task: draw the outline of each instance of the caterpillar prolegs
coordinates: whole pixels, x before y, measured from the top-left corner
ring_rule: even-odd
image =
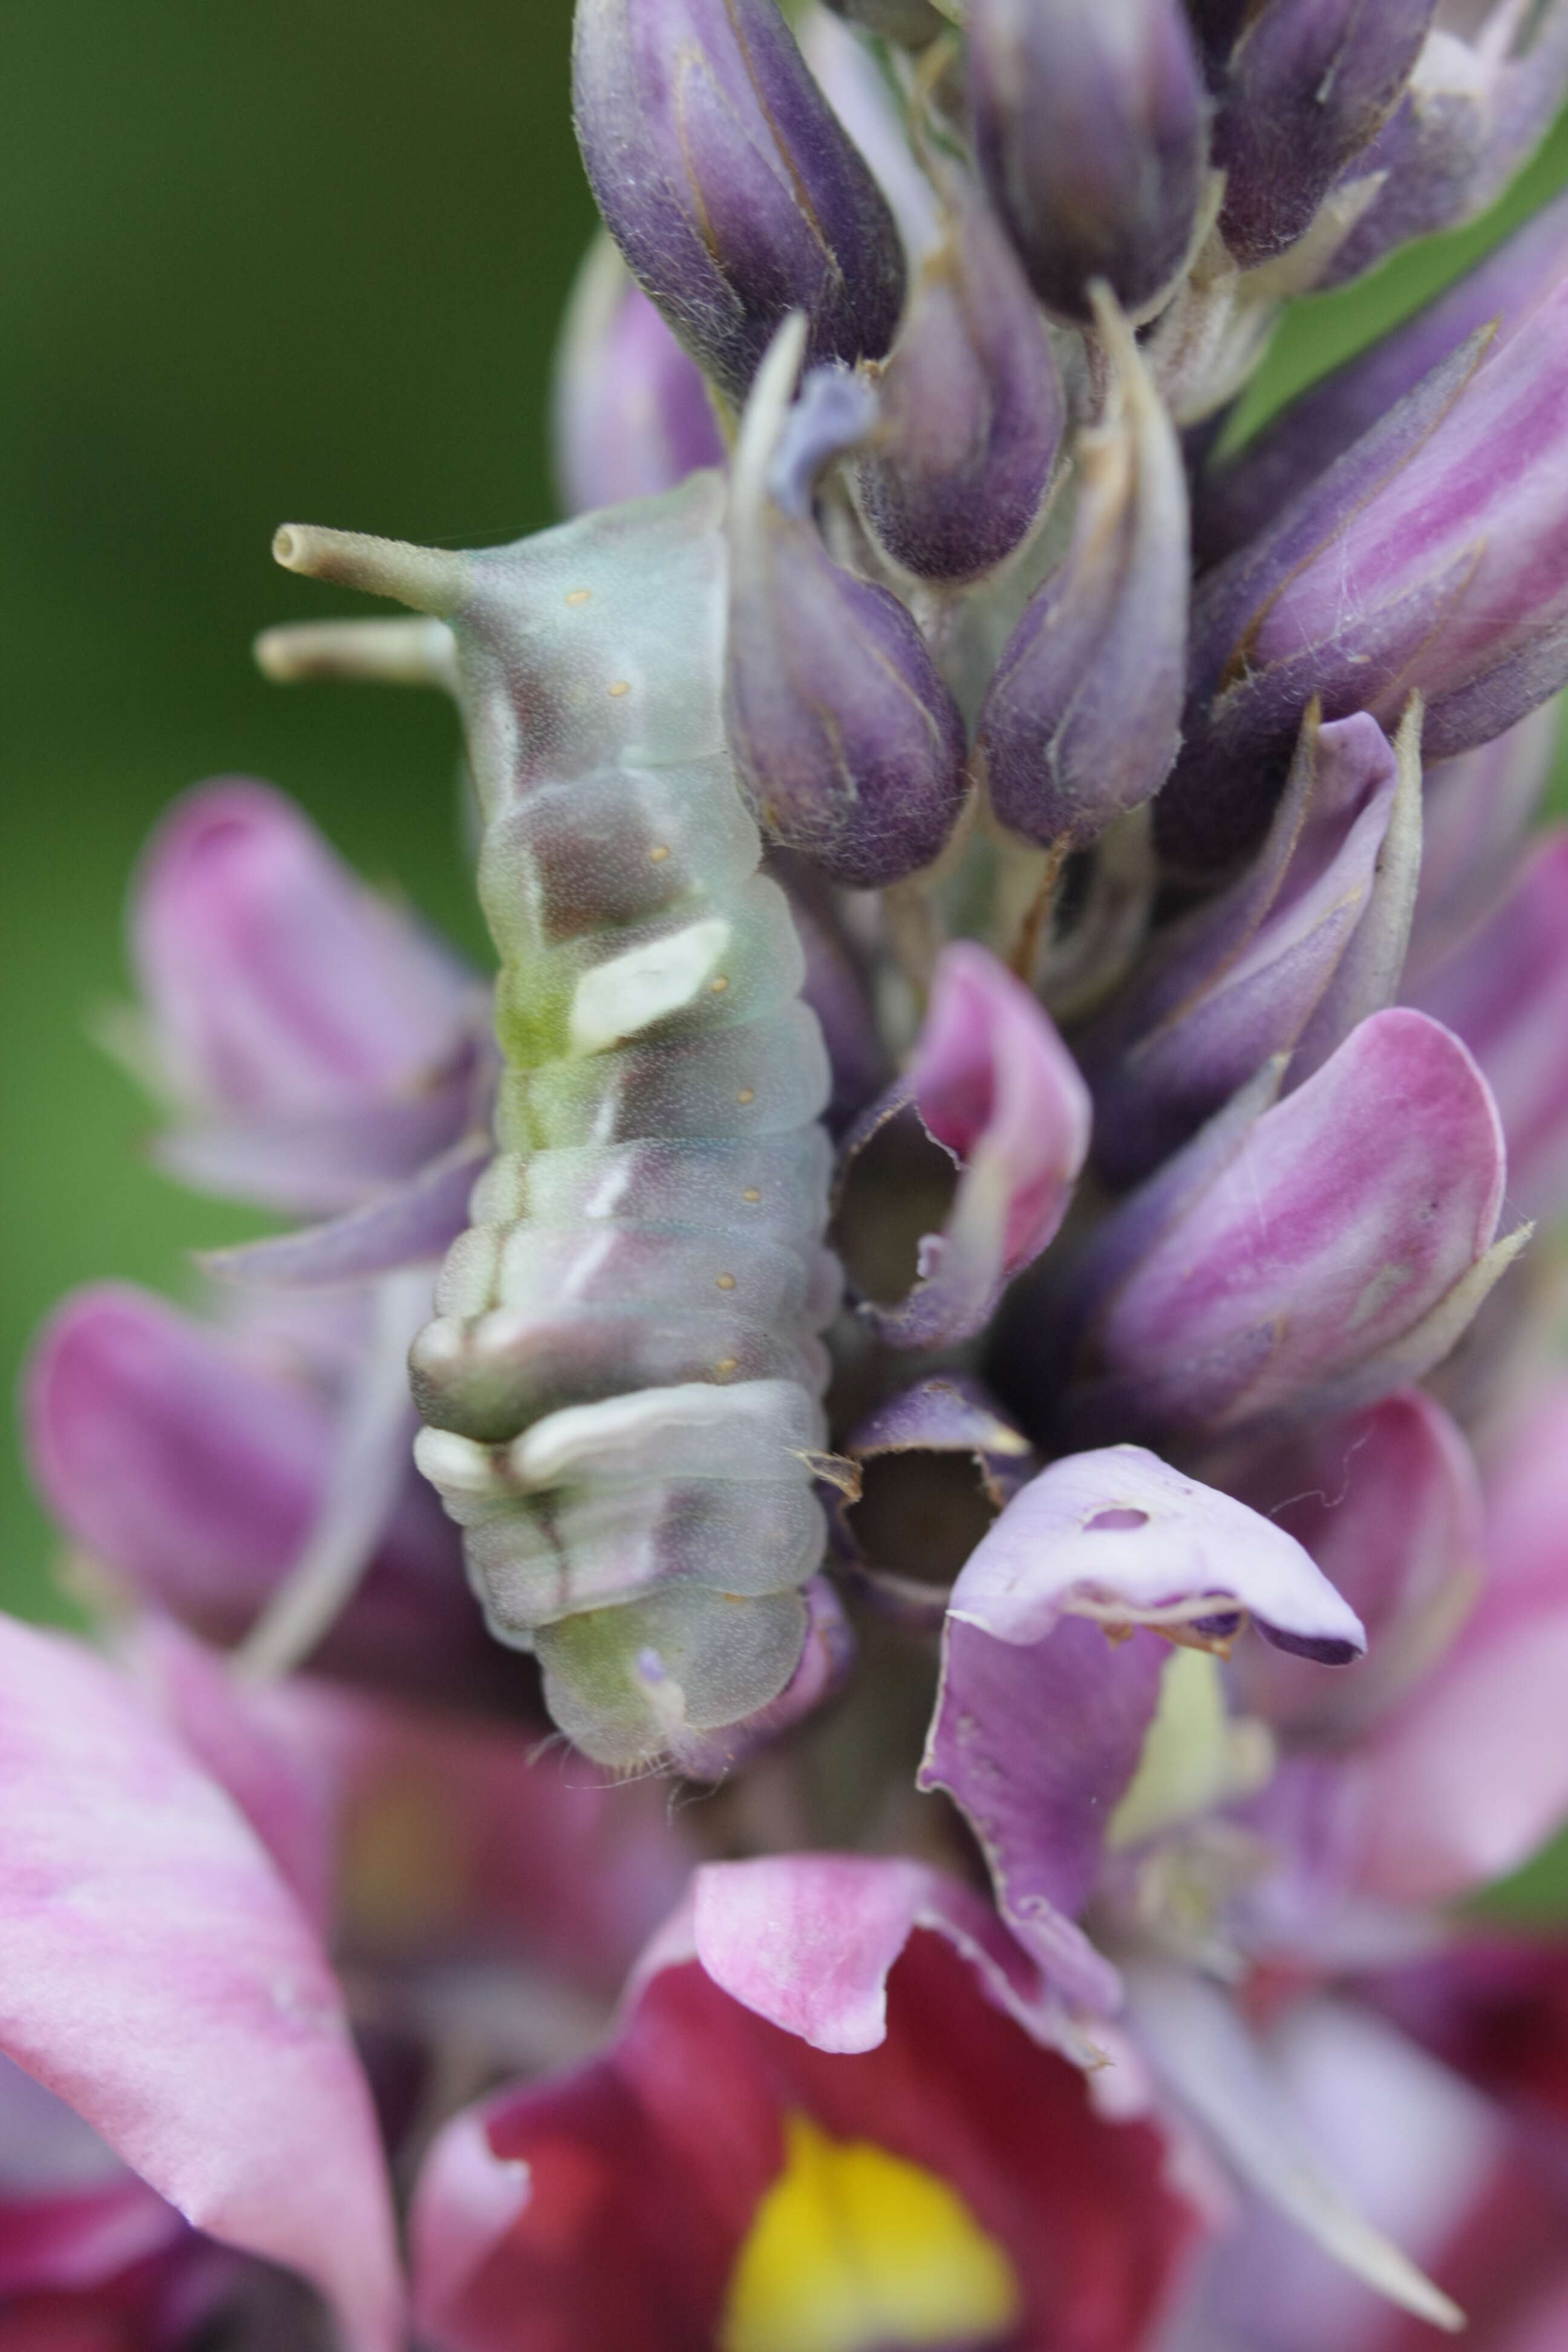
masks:
[[[497,1636],[538,1653],[554,1719],[593,1758],[630,1767],[744,1718],[779,1695],[800,1663],[809,1621],[804,1589],[826,1549],[825,1519],[812,1479],[838,1269],[825,1247],[830,1153],[819,1119],[830,1086],[816,1018],[799,1000],[805,963],[784,892],[758,871],[761,839],[736,785],[720,709],[724,609],[723,482],[710,472],[656,499],[596,513],[510,547],[462,555],[290,525],[276,548],[288,568],[385,594],[450,622],[483,835],[479,893],[500,957],[498,1149],[437,1284],[437,1314],[412,1350],[421,1465],[462,1527],[468,1571]]]

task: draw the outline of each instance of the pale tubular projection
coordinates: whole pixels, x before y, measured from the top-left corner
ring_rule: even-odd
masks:
[[[505,1063],[495,1118],[498,1155],[480,1181],[410,1361],[425,1428],[416,1456],[464,1531],[468,1572],[499,1639],[538,1653],[554,1719],[590,1757],[623,1769],[707,1751],[711,1736],[778,1698],[801,1664],[826,1523],[814,1488],[827,1358],[817,1336],[838,1302],[839,1269],[824,1246],[831,1152],[818,1120],[830,1087],[816,1017],[798,1000],[805,963],[783,890],[758,872],[761,840],[738,791],[719,708],[724,622],[723,484],[708,471],[662,497],[597,513],[504,549],[461,554],[287,525],[274,549],[286,568],[394,597],[452,624],[470,758],[485,827],[479,887],[501,963],[496,1021]]]

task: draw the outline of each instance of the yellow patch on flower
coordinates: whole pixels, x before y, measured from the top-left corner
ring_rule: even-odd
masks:
[[[803,2115],[786,2118],[784,2169],[762,2200],[734,2269],[719,2341],[721,2352],[884,2352],[887,2347],[994,2344],[1018,2324],[1022,2299],[1008,2255],[982,2229],[961,2197],[939,2177],[867,2141],[833,2141]]]

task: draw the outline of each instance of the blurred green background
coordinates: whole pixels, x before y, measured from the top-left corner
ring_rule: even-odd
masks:
[[[455,821],[453,718],[437,698],[360,688],[271,689],[250,667],[249,640],[268,622],[344,607],[345,600],[276,572],[268,541],[280,519],[319,520],[447,544],[509,540],[552,518],[544,418],[555,324],[593,218],[568,121],[569,0],[6,0],[8,120],[0,150],[0,656],[5,671],[0,791],[0,1071],[5,1149],[0,1172],[0,1360],[11,1383],[37,1317],[71,1283],[111,1274],[180,1289],[188,1251],[248,1229],[237,1214],[175,1192],[141,1157],[149,1113],[88,1036],[92,1013],[124,991],[121,913],[132,859],[161,806],[194,780],[226,770],[268,774],[298,796],[344,853],[479,951]],[[1250,411],[1256,415],[1422,299],[1568,176],[1568,132],[1563,127],[1501,210],[1473,230],[1408,256],[1349,294],[1301,306],[1286,324]],[[0,1465],[0,1600],[26,1610],[47,1609],[50,1540],[9,1437]]]

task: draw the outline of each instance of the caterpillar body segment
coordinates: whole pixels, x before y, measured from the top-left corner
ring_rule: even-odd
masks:
[[[758,871],[762,843],[736,786],[720,709],[724,610],[723,483],[709,473],[657,499],[590,516],[510,548],[460,556],[293,527],[279,534],[279,559],[296,569],[392,594],[450,622],[483,831],[479,892],[500,961],[496,1019],[505,1066],[495,1118],[498,1155],[481,1179],[410,1362],[424,1429],[416,1455],[463,1529],[468,1569],[497,1636],[539,1654],[555,1720],[590,1756],[622,1768],[672,1755],[775,1699],[799,1664],[809,1622],[803,1589],[822,1561],[826,1530],[812,1478],[828,1361],[818,1335],[838,1303],[837,1265],[824,1248],[831,1151],[818,1122],[830,1086],[816,1018],[798,1001],[805,963],[784,893]]]

